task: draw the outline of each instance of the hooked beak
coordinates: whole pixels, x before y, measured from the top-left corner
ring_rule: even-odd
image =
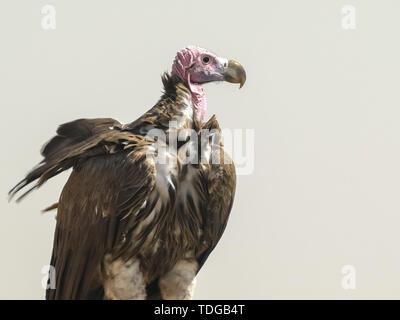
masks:
[[[232,83],[239,83],[241,88],[244,84],[246,80],[246,73],[244,69],[240,63],[234,60],[230,60],[229,59],[228,64],[223,73],[223,80]]]

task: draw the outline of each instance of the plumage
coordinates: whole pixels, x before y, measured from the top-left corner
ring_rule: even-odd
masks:
[[[56,224],[51,262],[55,269],[56,289],[47,288],[46,299],[186,299],[192,297],[195,277],[224,232],[233,203],[236,181],[234,165],[223,149],[221,130],[214,115],[208,122],[203,122],[203,114],[196,111],[190,79],[186,80],[173,74],[163,76],[164,93],[156,105],[134,122],[124,125],[113,119],[80,119],[61,125],[56,134],[42,149],[43,160],[20,182],[9,192],[12,197],[33,182],[31,187],[20,196],[19,200],[54,176],[68,169],[74,168],[57,202],[45,210],[57,209]],[[171,137],[184,137],[174,145]],[[234,77],[229,82],[245,82]],[[163,134],[152,135],[153,130]]]

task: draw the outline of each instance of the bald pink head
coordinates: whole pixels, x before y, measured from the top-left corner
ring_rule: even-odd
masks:
[[[172,68],[172,76],[176,77],[184,83],[189,88],[192,93],[192,100],[198,119],[202,120],[205,115],[207,107],[206,97],[201,84],[213,81],[222,81],[224,78],[223,73],[228,64],[228,60],[219,57],[205,49],[195,46],[188,46],[177,53]]]
[[[194,46],[188,46],[177,53],[172,68],[172,74],[179,77],[182,81],[186,81],[186,84],[195,83],[201,84],[206,82],[215,81],[220,81],[224,80],[223,74],[228,64],[228,59],[220,58],[214,54],[205,49]]]
[[[190,90],[192,94],[192,100],[196,116],[199,120],[203,120],[206,112],[207,106],[206,98],[203,89],[201,85],[208,82],[217,81],[223,81],[223,80],[234,83],[240,83],[240,87],[242,87],[246,79],[246,73],[242,66],[236,61],[218,57],[208,50],[195,46],[188,46],[177,53],[172,68],[172,76],[176,77],[186,85]]]

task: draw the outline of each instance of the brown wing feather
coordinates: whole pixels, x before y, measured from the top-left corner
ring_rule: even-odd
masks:
[[[52,177],[69,168],[75,167],[61,194],[58,204],[50,207],[58,207],[56,228],[51,263],[55,268],[56,288],[47,290],[46,299],[86,299],[102,297],[101,274],[101,262],[106,252],[117,246],[118,252],[122,255],[131,248],[123,243],[123,235],[133,223],[129,218],[140,208],[153,188],[155,179],[155,168],[146,159],[146,148],[150,143],[142,137],[122,130],[119,122],[111,119],[81,119],[60,126],[58,133],[43,149],[44,160],[35,168],[15,187],[10,192],[10,197],[33,182],[37,181],[35,185],[22,195],[19,199]]]
[[[203,244],[197,255],[199,266],[199,270],[205,262],[210,254],[214,249],[221,238],[227,224],[232,207],[236,188],[236,178],[235,167],[229,155],[224,152],[221,140],[221,129],[214,115],[209,121],[202,126],[202,129],[215,130],[218,136],[215,140],[216,144],[212,144],[212,150],[211,159],[219,159],[219,161],[212,162],[208,167],[203,178],[206,186],[206,208],[203,214],[203,228],[204,232],[203,239]]]
[[[121,129],[122,125],[116,120],[109,118],[98,118],[96,119],[80,119],[76,120],[60,125],[57,131],[57,135],[53,138],[42,148],[41,153],[44,157],[49,157],[54,154],[68,147],[72,146],[89,138],[94,135],[104,132],[109,131],[110,128]]]
[[[214,164],[216,165],[211,165],[208,177],[208,194],[206,216],[204,228],[204,244],[205,250],[201,252],[198,256],[199,270],[205,262],[210,254],[215,248],[223,233],[227,224],[230,212],[232,208],[234,198],[236,182],[235,168],[233,164]],[[226,153],[224,157],[228,157]]]
[[[127,148],[143,141],[143,138],[134,135],[129,132],[121,131],[121,124],[116,120],[105,118],[107,119],[81,119],[61,125],[57,131],[58,134],[47,143],[42,149],[43,160],[21,181],[9,192],[10,198],[31,183],[37,180],[39,181],[16,200],[19,201],[33,190],[37,188],[50,178],[74,166],[78,161],[89,157],[108,153],[110,146],[114,145],[120,148]],[[120,144],[125,141],[125,145]]]
[[[128,225],[130,221],[124,217],[130,212],[137,212],[154,186],[154,171],[141,156],[138,157],[139,150],[134,150],[129,153],[121,153],[89,159],[73,171],[61,195],[58,207],[57,222],[52,258],[52,263],[56,271],[56,290],[47,290],[47,299],[87,299],[102,298],[102,277],[101,268],[104,255],[117,247],[121,254],[132,248],[124,245],[124,236],[129,230]]]

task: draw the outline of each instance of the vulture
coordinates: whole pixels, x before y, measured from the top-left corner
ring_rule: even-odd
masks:
[[[62,299],[106,299],[111,300],[130,299],[192,299],[194,290],[195,277],[219,241],[225,229],[234,199],[236,183],[235,167],[230,157],[224,152],[220,127],[214,115],[205,122],[207,104],[202,85],[209,82],[222,81],[243,85],[247,77],[244,68],[236,60],[228,60],[197,46],[188,46],[176,53],[171,72],[162,74],[163,93],[159,101],[148,111],[135,121],[124,125],[110,118],[80,119],[60,125],[55,136],[44,145],[41,151],[43,160],[26,175],[8,194],[12,197],[18,193],[18,201],[51,178],[68,169],[73,169],[56,203],[45,210],[57,209],[56,223],[46,296],[47,300]]]

